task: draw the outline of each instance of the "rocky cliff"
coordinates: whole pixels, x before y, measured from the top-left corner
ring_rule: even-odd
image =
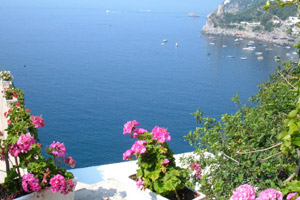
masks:
[[[292,17],[297,15],[297,7],[290,7],[282,9],[278,8],[268,11],[264,10],[263,7],[266,1],[264,0],[225,0],[215,11],[207,16],[207,21],[202,30],[202,34],[215,35],[233,36],[260,40],[273,43],[290,45],[295,43],[298,39],[300,30],[297,25],[300,21],[297,17]]]

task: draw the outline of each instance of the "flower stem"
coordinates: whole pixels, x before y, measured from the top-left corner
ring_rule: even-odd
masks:
[[[174,190],[177,200],[181,200],[176,190]]]
[[[20,179],[22,179],[19,167],[18,161],[16,157],[15,158],[16,165],[17,167],[17,171]]]

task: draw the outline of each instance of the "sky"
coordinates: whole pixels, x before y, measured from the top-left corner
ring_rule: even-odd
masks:
[[[94,8],[123,11],[131,11],[143,9],[150,9],[157,12],[191,12],[193,11],[203,13],[209,13],[216,9],[219,4],[223,2],[223,0],[212,0],[208,1],[200,0],[28,0],[24,1],[20,0],[11,0],[7,1],[1,0],[0,9],[15,7],[26,8],[26,7],[49,8],[70,8],[68,7],[85,9],[88,8]]]

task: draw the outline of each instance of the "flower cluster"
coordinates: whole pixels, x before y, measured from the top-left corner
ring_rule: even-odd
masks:
[[[237,188],[236,189],[233,193],[232,198],[231,196],[230,200],[283,200],[283,196],[281,192],[274,189],[267,189],[263,191],[259,194],[259,197],[255,199],[255,191],[253,187],[247,184],[243,185],[242,185]],[[287,200],[289,200],[296,196],[297,194],[293,196],[293,194],[289,194]]]
[[[50,145],[50,149],[51,148],[53,149],[52,154],[60,158],[64,158],[66,153],[66,149],[64,144],[63,143],[52,141],[54,142]]]
[[[135,128],[135,127],[139,125],[139,123],[135,120],[131,121],[128,121],[128,122],[124,124],[123,133],[123,135],[128,134],[126,133],[132,134],[132,132]]]
[[[35,128],[38,128],[42,127],[43,128],[45,124],[44,125],[44,121],[42,117],[38,116],[31,116],[32,123],[35,125]]]
[[[25,174],[22,179],[22,186],[25,192],[29,193],[32,192],[36,192],[40,190],[41,188],[39,184],[39,179],[33,176],[35,175],[29,173],[27,174]]]
[[[154,141],[155,140],[156,140],[157,138],[158,142],[163,143],[167,140],[168,141],[172,140],[171,139],[171,138],[170,134],[166,131],[168,130],[157,126],[155,126],[152,131]]]
[[[24,135],[24,134],[20,136],[16,144],[12,145],[9,146],[9,150],[10,154],[14,156],[14,157],[18,157],[18,154],[21,153],[26,153],[31,150],[31,147],[35,142],[34,136],[33,138],[30,134],[31,133],[27,133],[27,134]]]
[[[200,178],[201,176],[201,170],[202,170],[200,166],[196,163],[192,163],[190,166],[192,169],[193,170],[195,171],[195,174],[197,178]]]
[[[68,194],[69,192],[73,191],[73,190],[75,186],[74,182],[70,179],[69,179],[66,181],[64,177],[62,175],[58,174],[52,178],[50,179],[50,183],[51,187],[50,188],[53,193],[56,193],[60,191],[64,194]]]
[[[142,154],[146,152],[146,149],[145,145],[147,142],[143,140],[139,140],[135,142],[131,148],[132,149],[128,149],[124,154],[123,152],[123,160],[127,160],[127,159],[132,157],[132,155],[137,154],[135,153]]]
[[[59,175],[56,175],[50,179],[51,191],[54,193],[56,193],[61,190],[63,191],[66,190],[67,187],[65,179],[62,175],[58,174]]]
[[[76,165],[76,161],[71,157],[65,157],[67,158],[63,161],[68,165],[70,165],[71,168],[74,168]]]
[[[281,192],[274,189],[267,189],[263,191],[259,194],[259,197],[255,200],[271,200],[269,199],[276,200],[283,200],[283,196]]]
[[[19,148],[21,153],[26,153],[31,150],[31,147],[35,142],[34,136],[33,138],[30,134],[31,133],[26,133],[25,135],[21,135],[18,140],[17,143],[17,144]]]
[[[237,188],[236,189],[233,193],[233,195],[230,200],[255,200],[255,191],[253,187],[247,184],[243,185],[242,185]]]
[[[3,69],[1,69],[0,76],[3,81],[8,81],[13,79],[13,77],[10,72],[11,71],[6,71]]]

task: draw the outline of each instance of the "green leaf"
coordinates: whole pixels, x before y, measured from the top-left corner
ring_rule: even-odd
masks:
[[[288,118],[295,118],[297,115],[297,110],[295,110],[291,111],[288,115]]]
[[[295,134],[299,129],[297,125],[295,123],[291,123],[293,124],[290,124],[288,133],[291,135]]]

